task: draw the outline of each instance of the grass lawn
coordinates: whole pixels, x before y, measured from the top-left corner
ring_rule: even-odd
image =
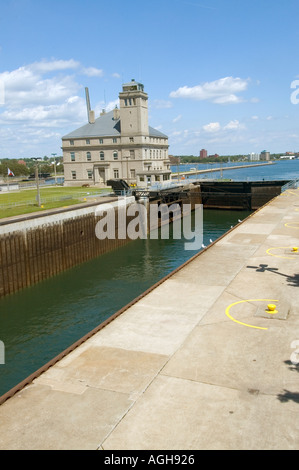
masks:
[[[112,192],[109,188],[100,189],[102,188],[62,187],[59,186],[55,187],[40,188],[41,203],[43,207],[38,207],[36,199],[37,197],[37,189],[31,189],[4,193],[0,194],[0,218],[2,218],[42,211],[49,209],[64,207],[92,200],[92,195],[97,195]]]

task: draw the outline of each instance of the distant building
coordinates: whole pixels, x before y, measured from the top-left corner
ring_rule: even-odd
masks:
[[[207,150],[203,149],[200,151],[200,158],[207,158]]]
[[[270,152],[269,152],[265,150],[263,150],[260,155],[260,160],[265,161],[269,161],[270,159]]]
[[[122,91],[119,95],[120,109],[115,108],[112,112],[104,112],[95,120],[94,111],[90,110],[89,99],[87,95],[87,105],[89,121],[86,125],[62,137],[62,144],[65,182],[65,186],[79,186],[85,184],[101,186],[106,186],[109,179],[124,179],[130,184],[136,184],[141,187],[145,187],[156,182],[170,181],[171,170],[168,155],[168,137],[164,134],[148,125],[148,96],[144,91],[143,84],[133,81],[122,85]]]
[[[250,153],[249,156],[249,160],[252,161],[259,161],[260,159],[260,154],[256,153]]]

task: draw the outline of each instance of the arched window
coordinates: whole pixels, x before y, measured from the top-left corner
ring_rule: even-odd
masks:
[[[113,155],[114,160],[118,160],[118,153],[119,152],[115,151],[114,150]]]
[[[91,153],[89,152],[88,151],[86,155],[87,157],[87,161],[91,161]]]
[[[102,162],[105,158],[104,151],[101,151],[100,154],[100,159]]]

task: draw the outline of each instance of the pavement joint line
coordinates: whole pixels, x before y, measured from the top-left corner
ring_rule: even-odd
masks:
[[[110,435],[118,426],[124,419],[130,411],[138,402],[146,392],[151,385],[159,375],[165,376],[162,371],[170,360],[171,360],[173,356],[181,347],[189,335],[190,333],[187,336],[173,353],[168,356],[164,356],[167,358],[164,363],[157,371],[152,377],[151,379],[145,386],[142,390],[140,390],[132,401],[130,405],[121,416],[118,421],[114,424],[112,428],[102,440],[100,444],[97,447],[98,450],[100,446],[104,450],[103,446],[104,442],[108,439]],[[131,393],[121,392],[130,399]],[[119,393],[110,389],[107,390],[112,392]],[[102,388],[97,388],[100,389]]]

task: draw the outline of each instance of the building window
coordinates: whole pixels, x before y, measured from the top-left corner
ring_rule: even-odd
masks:
[[[99,140],[100,145],[101,144],[103,144],[103,139],[101,137]]]
[[[139,180],[140,178],[140,182],[144,182],[144,176],[140,176]]]
[[[77,174],[76,176],[76,171],[72,171],[71,173],[72,175],[72,179],[75,180],[76,180]]]
[[[87,161],[91,161],[91,153],[89,152],[88,151],[86,155],[87,157]]]
[[[119,152],[115,151],[114,150],[113,155],[114,160],[118,160],[118,153]]]
[[[117,143],[117,138],[113,138],[113,143]]]
[[[130,157],[131,159],[135,159],[135,151],[134,150],[130,150]]]
[[[114,178],[118,179],[119,177],[119,170],[118,169],[114,169]]]
[[[135,169],[131,169],[130,172],[131,178],[135,178],[136,174],[136,173]]]
[[[70,145],[74,145],[74,140],[70,140]]]
[[[129,140],[130,142],[134,142],[134,137],[130,137]]]
[[[93,170],[87,170],[88,179],[90,179],[90,181],[93,177]]]
[[[125,99],[125,106],[128,106],[128,101],[129,100]]]
[[[90,144],[90,139],[86,139],[86,144]]]
[[[166,181],[164,180],[169,180],[169,175],[163,175],[163,180]]]
[[[71,161],[74,162],[75,160],[75,152],[71,152]]]
[[[100,154],[100,159],[101,161],[105,160],[105,156],[103,151],[101,151]]]

